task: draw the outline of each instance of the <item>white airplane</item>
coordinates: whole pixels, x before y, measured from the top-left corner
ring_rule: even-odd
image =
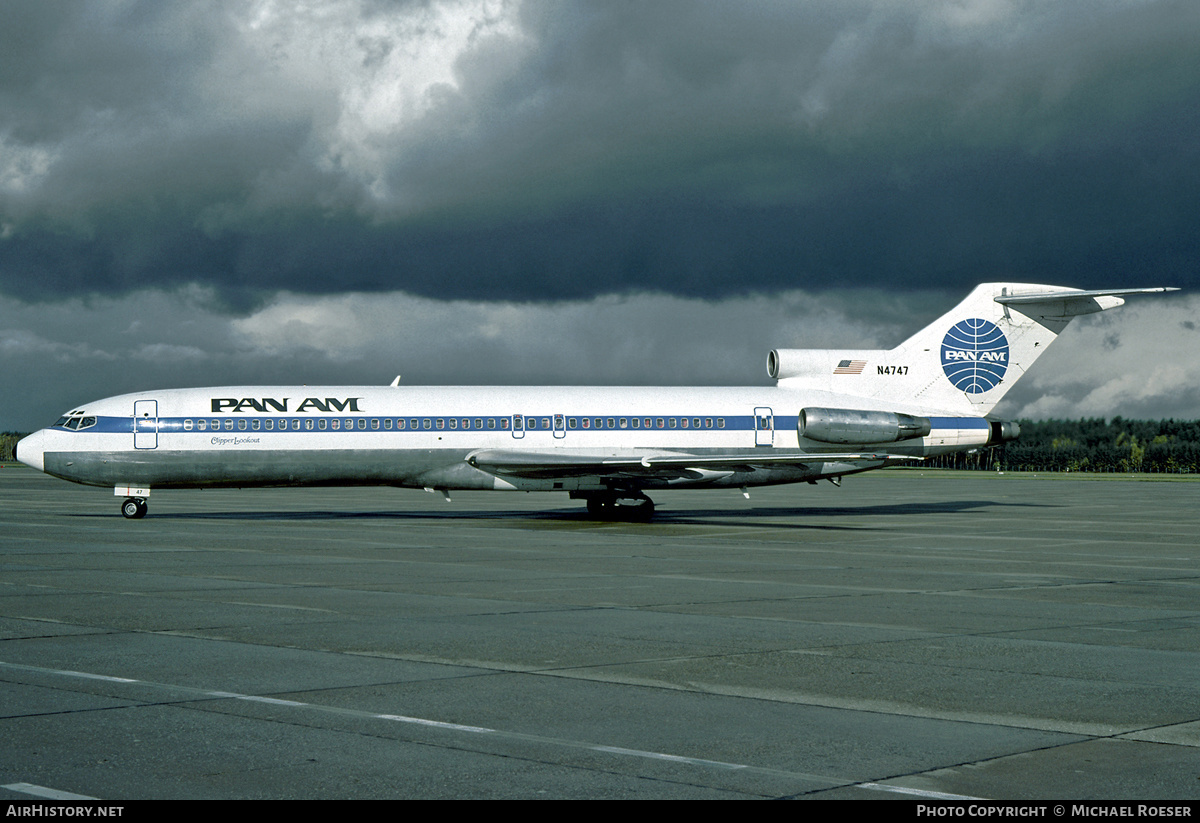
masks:
[[[732,388],[551,387],[361,387],[258,386],[163,390],[123,395],[86,404],[18,442],[17,460],[53,476],[84,484],[115,488],[125,518],[143,518],[151,490],[215,487],[388,485],[448,493],[460,489],[568,492],[598,517],[648,518],[654,509],[646,489],[740,487],[828,480],[926,456],[975,449],[1018,437],[1018,425],[989,417],[990,411],[1074,317],[1123,305],[1122,295],[1174,291],[1166,288],[1087,291],[1043,285],[994,283],[979,285],[961,304],[892,350],[774,350],[767,359],[776,386]]]

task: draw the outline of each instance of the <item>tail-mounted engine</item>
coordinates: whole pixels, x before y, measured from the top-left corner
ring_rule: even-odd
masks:
[[[987,445],[993,445],[1018,439],[1020,435],[1020,427],[1018,423],[1014,421],[1005,421],[991,420],[989,423],[989,439]]]
[[[823,408],[810,408],[801,410],[798,420],[798,430],[800,437],[825,443],[840,444],[862,444],[892,442],[928,436],[931,430],[931,421],[927,418],[900,413]]]

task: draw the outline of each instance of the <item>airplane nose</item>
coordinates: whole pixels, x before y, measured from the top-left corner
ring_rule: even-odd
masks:
[[[17,460],[40,471],[44,471],[44,430],[40,430],[18,441],[14,452]]]

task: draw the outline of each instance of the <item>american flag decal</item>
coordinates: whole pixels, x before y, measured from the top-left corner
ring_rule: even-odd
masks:
[[[861,374],[866,364],[866,360],[842,360],[834,370],[832,374]]]

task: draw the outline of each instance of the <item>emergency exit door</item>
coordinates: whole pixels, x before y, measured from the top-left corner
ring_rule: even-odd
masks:
[[[755,446],[773,446],[773,413],[771,408],[767,407],[755,407],[754,414]]]

